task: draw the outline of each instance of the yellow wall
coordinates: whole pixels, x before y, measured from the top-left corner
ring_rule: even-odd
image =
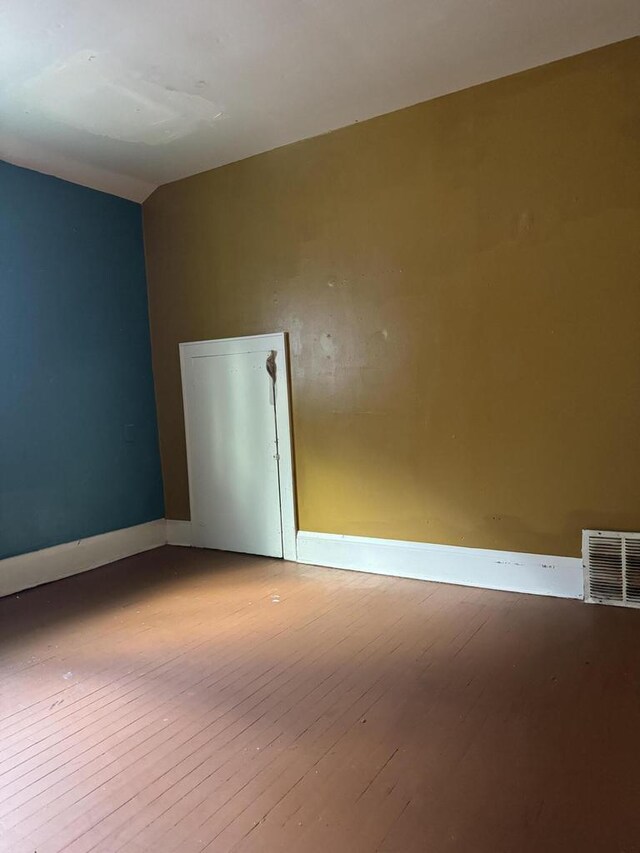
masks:
[[[178,342],[285,330],[290,336],[299,522],[301,529],[556,554],[579,554],[581,527],[640,530],[640,41],[635,39],[431,101],[162,187],[143,205],[154,364],[168,518],[189,518]]]

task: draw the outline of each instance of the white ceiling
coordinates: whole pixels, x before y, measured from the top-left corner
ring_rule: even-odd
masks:
[[[635,35],[640,31],[639,0],[4,0],[0,6],[0,158],[140,201],[160,184],[421,101]]]

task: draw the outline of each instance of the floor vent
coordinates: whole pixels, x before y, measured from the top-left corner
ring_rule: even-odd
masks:
[[[582,547],[584,572],[585,600],[589,602],[631,607],[640,607],[640,533],[631,533],[607,531],[584,530]]]

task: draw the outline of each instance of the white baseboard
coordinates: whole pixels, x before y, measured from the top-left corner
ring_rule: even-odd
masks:
[[[166,519],[166,540],[168,544],[180,546],[191,546],[191,522],[184,520],[178,520]]]
[[[94,568],[165,544],[167,540],[165,519],[154,521],[118,530],[28,553],[0,560],[0,597]]]
[[[297,559],[300,563],[508,591],[579,599],[583,598],[583,572],[580,558],[510,552],[394,540],[299,531],[297,535]],[[191,522],[182,520],[160,519],[155,521],[0,560],[0,597],[94,568],[166,544],[191,546]]]
[[[581,558],[499,551],[393,540],[299,531],[297,537],[297,560],[302,563],[388,575],[517,592],[579,599],[583,598],[583,574]]]

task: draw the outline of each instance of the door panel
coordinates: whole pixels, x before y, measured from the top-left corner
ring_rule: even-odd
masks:
[[[283,556],[275,410],[272,382],[266,370],[266,361],[270,351],[233,354],[189,357],[187,369],[188,443],[190,450],[190,467],[192,506],[192,536],[194,545],[278,557]]]

